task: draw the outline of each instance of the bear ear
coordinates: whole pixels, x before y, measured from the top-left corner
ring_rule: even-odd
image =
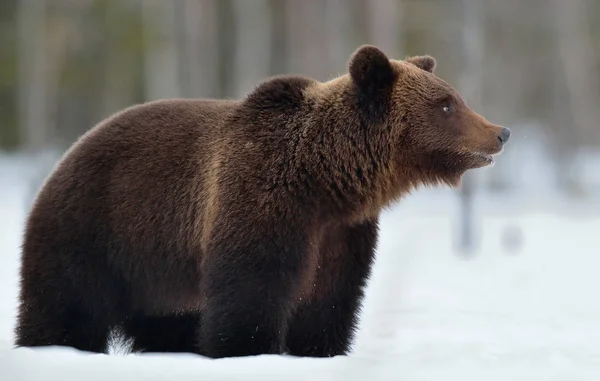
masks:
[[[389,59],[381,50],[374,46],[368,45],[363,45],[353,53],[349,63],[349,72],[352,79],[360,88],[365,89],[375,90],[391,86],[394,79],[394,71]]]
[[[436,67],[436,60],[432,57],[428,55],[424,55],[422,56],[415,56],[405,59],[405,61],[414,65],[428,72],[433,73]]]
[[[371,123],[378,123],[384,120],[385,116],[389,114],[390,101],[390,95],[396,80],[397,75],[388,57],[380,50],[373,46],[367,45],[363,45],[355,51],[350,60],[349,65],[349,71],[352,81],[356,86],[356,99],[359,110],[363,117]]]

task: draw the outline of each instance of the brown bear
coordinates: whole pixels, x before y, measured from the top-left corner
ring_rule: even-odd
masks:
[[[265,354],[323,357],[349,353],[364,289],[371,270],[378,233],[380,211],[420,184],[457,186],[466,170],[489,165],[508,139],[511,131],[487,121],[469,108],[453,88],[433,73],[436,61],[428,55],[393,61],[375,46],[362,46],[350,57],[349,73],[325,83],[299,76],[280,76],[267,79],[241,100],[161,100],[131,107],[105,120],[81,137],[65,154],[39,192],[27,220],[22,254],[20,302],[16,346],[62,345],[93,352],[106,352],[109,332],[119,330],[132,340],[135,351],[170,352],[193,352],[213,358]]]

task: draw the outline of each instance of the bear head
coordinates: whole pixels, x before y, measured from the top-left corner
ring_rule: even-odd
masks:
[[[400,181],[404,179],[414,185],[421,183],[434,185],[441,182],[453,186],[458,186],[462,176],[467,170],[486,166],[493,163],[493,156],[500,153],[510,136],[510,129],[491,123],[468,107],[465,101],[453,87],[434,74],[436,60],[430,56],[416,56],[401,60],[390,59],[377,47],[365,45],[355,51],[349,62],[349,74],[357,111],[363,124],[370,128],[387,130],[385,134],[373,134],[387,141],[378,142],[380,147],[389,147],[394,170]]]

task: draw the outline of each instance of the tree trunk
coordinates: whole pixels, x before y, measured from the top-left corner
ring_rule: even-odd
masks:
[[[270,11],[267,0],[254,0],[250,2],[246,0],[235,0],[232,4],[237,27],[237,36],[235,46],[234,73],[235,97],[240,97],[252,90],[256,84],[269,75],[270,64],[271,60],[271,19]]]
[[[164,98],[173,98],[181,96],[178,68],[178,58],[177,43],[175,33],[175,21],[176,7],[180,2],[164,2],[160,0],[143,0],[142,7],[144,26],[144,36],[146,43],[145,50],[146,54],[144,62],[145,85],[146,101]]]
[[[403,59],[404,43],[403,23],[402,18],[403,14],[402,9],[403,5],[401,1],[393,0],[370,0],[367,4],[367,21],[369,41],[384,51],[390,58],[399,59]]]
[[[46,121],[48,113],[46,80],[45,76],[46,60],[46,0],[23,0],[18,2],[18,65],[19,71],[18,75],[19,89],[18,113],[21,137],[26,151],[34,153],[44,148],[49,138]]]
[[[323,60],[330,69],[324,75],[331,77],[344,73],[347,69],[347,62],[350,54],[356,48],[353,39],[353,30],[352,15],[346,0],[330,0],[325,3],[325,15],[327,21],[324,26],[325,30],[324,38],[326,46],[326,55]]]
[[[597,104],[600,99],[599,95],[594,51],[594,46],[587,21],[586,1],[582,0],[572,0],[568,1],[553,0],[557,27],[559,59],[564,71],[574,127],[570,132],[575,144],[575,150],[585,144],[583,137],[588,129],[596,128],[600,116],[597,111]],[[572,151],[570,155],[563,155],[560,165],[562,182],[569,190],[577,192],[582,191],[578,180],[572,171]]]
[[[131,91],[133,87],[133,78],[127,73],[123,73],[123,66],[127,65],[127,61],[131,56],[119,50],[115,51],[113,46],[109,44],[113,41],[109,41],[102,45],[104,52],[104,61],[102,66],[104,79],[103,84],[103,92],[101,101],[99,118],[104,118],[124,107],[130,103]],[[114,21],[119,19],[114,16],[123,11],[122,8],[123,3],[116,2],[107,7],[104,28],[109,29]]]
[[[473,109],[479,109],[481,106],[477,103],[481,96],[481,88],[480,86],[482,78],[481,72],[482,68],[483,50],[481,20],[481,12],[479,0],[463,0],[463,4],[465,19],[462,37],[464,50],[464,61],[463,72],[460,81],[459,87],[462,94]],[[475,172],[469,171],[463,177],[463,181],[460,194],[461,204],[461,217],[459,247],[461,251],[464,255],[471,255],[476,248],[475,235],[474,194],[476,189]]]
[[[317,0],[289,0],[287,13],[289,54],[289,69],[292,73],[310,76],[322,81],[327,79],[332,76],[332,69],[329,64],[329,60],[324,61],[322,57],[328,57],[328,49],[327,40],[325,37],[325,2]]]
[[[269,7],[271,10],[271,37],[270,66],[269,71],[270,75],[278,75],[288,72],[288,59],[287,59],[289,50],[288,37],[289,31],[287,27],[287,19],[288,5],[285,0],[269,0]]]
[[[182,0],[177,8],[177,23],[176,23],[179,45],[180,80],[182,95],[186,97],[217,97],[218,58],[217,43],[217,6],[214,0],[204,0],[200,2],[196,0]]]

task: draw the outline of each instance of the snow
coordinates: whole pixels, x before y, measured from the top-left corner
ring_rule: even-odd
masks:
[[[378,258],[368,290],[354,350],[350,356],[330,359],[305,359],[282,356],[261,356],[245,358],[213,360],[189,354],[126,354],[117,347],[111,355],[88,354],[67,348],[13,349],[13,335],[18,287],[19,246],[29,197],[24,180],[30,171],[20,160],[1,158],[0,163],[0,341],[0,381],[33,380],[225,380],[229,379],[294,380],[462,380],[600,380],[600,255],[598,236],[600,232],[600,199],[572,201],[546,191],[542,196],[524,192],[480,195],[476,205],[480,249],[474,256],[462,257],[454,249],[458,212],[457,194],[449,190],[419,190],[383,215]]]

